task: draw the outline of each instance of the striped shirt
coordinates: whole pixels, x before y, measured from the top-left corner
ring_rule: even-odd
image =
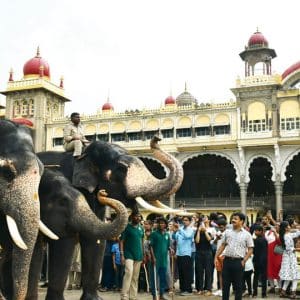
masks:
[[[241,230],[227,229],[224,233],[224,234],[222,238],[222,244],[225,244],[225,249],[223,253],[224,257],[240,258],[244,258],[248,250],[248,248],[253,248],[254,244],[253,239],[250,233],[243,228],[239,229]]]

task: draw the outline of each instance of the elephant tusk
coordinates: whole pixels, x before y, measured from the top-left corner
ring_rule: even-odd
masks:
[[[176,210],[171,208],[165,209],[167,208],[156,207],[146,202],[143,198],[139,197],[136,197],[135,199],[139,205],[146,209],[147,209],[155,213],[164,214],[176,214],[181,210]]]
[[[152,202],[154,206],[166,209],[172,209],[172,208],[164,204],[158,200],[154,200],[150,201]]]
[[[9,232],[12,239],[16,245],[20,248],[24,250],[27,250],[28,248],[24,242],[20,234],[16,223],[14,219],[8,215],[6,215],[6,219],[8,227]]]
[[[181,210],[177,213],[175,213],[176,215],[181,216],[192,216],[195,214],[191,212],[188,212]]]
[[[158,200],[152,200],[154,201],[150,201],[152,202],[154,206],[159,207],[165,209],[173,209],[168,206],[162,203]],[[175,210],[178,212],[174,212],[175,215],[182,216],[191,216],[195,214],[181,210],[177,209],[179,210]]]
[[[39,228],[42,233],[51,239],[56,240],[57,240],[60,238],[55,234],[40,220],[39,223]]]

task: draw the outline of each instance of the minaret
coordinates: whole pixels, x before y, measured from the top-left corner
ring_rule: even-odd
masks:
[[[268,41],[261,32],[257,29],[257,30],[250,38],[247,45],[244,51],[240,53],[240,56],[245,63],[245,77],[253,76],[258,75],[272,75],[271,60],[276,57],[276,53],[274,49],[269,48]],[[258,63],[262,63],[262,70],[259,70],[255,67]],[[257,73],[260,71],[260,74]]]
[[[5,117],[8,119],[22,119],[29,123],[33,124],[32,128],[35,148],[35,151],[39,152],[52,147],[52,145],[46,145],[46,140],[47,132],[45,135],[45,125],[54,118],[60,118],[64,116],[64,112],[65,102],[71,101],[64,96],[63,81],[62,79],[59,86],[51,82],[50,73],[50,67],[48,63],[40,54],[40,48],[37,46],[36,55],[25,63],[23,69],[23,78],[19,80],[14,80],[12,69],[10,72],[6,90],[0,92],[2,94],[6,96],[6,104]]]

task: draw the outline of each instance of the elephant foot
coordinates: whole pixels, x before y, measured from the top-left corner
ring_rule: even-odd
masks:
[[[99,296],[97,292],[89,292],[85,291],[85,293],[84,291],[80,299],[81,300],[105,300],[100,296]]]

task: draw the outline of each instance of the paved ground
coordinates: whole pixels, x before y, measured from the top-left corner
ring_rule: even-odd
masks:
[[[172,298],[169,294],[168,299],[173,300],[178,300],[182,299],[183,300],[204,299],[219,300],[222,298],[220,297],[212,296],[208,297],[196,295],[196,294],[189,296],[179,296],[181,295],[175,293],[174,297]],[[81,295],[81,291],[76,290],[72,290],[70,291],[66,290],[65,293],[65,299],[68,300],[79,300]],[[99,293],[104,300],[120,300],[120,296],[119,292],[101,292],[103,293]],[[152,296],[150,294],[146,293],[139,293],[138,295],[138,299],[136,300],[152,300]],[[40,289],[39,292],[39,300],[41,300],[45,299],[45,294],[46,290],[44,289]],[[270,295],[269,294],[268,299],[279,299],[279,296]],[[242,299],[248,300],[246,299],[254,299],[252,298],[246,297]],[[255,299],[259,300],[263,298],[259,297]],[[233,295],[230,299],[234,299]]]

